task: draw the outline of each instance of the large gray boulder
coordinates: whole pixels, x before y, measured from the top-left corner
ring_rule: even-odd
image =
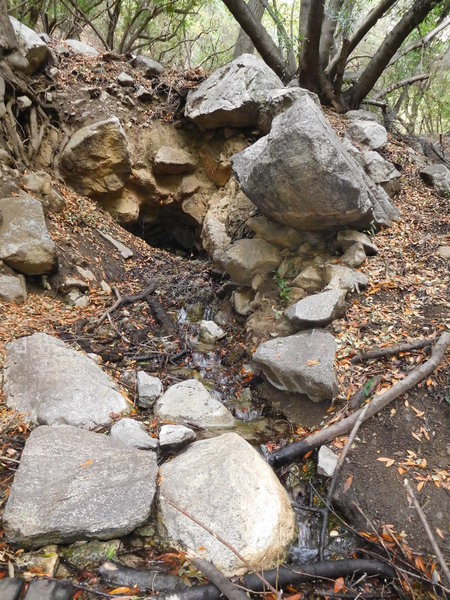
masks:
[[[156,61],[145,55],[139,55],[134,57],[132,61],[132,66],[140,70],[144,73],[145,77],[149,78],[162,75],[165,69],[163,65]]]
[[[126,138],[121,123],[117,117],[113,117],[82,128],[73,134],[63,152],[60,159],[60,171],[65,181],[75,189],[78,193],[94,197],[115,193],[123,189],[131,173],[130,157]]]
[[[191,379],[171,386],[157,401],[154,409],[154,413],[161,418],[183,424],[190,424],[204,428],[228,428],[234,426],[234,418],[228,409],[218,400],[213,397],[208,391],[203,384],[195,379]]]
[[[283,88],[282,82],[268,66],[261,60],[249,54],[244,54],[223,67],[217,70],[195,90],[189,92],[186,103],[185,116],[193,121],[202,129],[211,129],[221,127],[250,127],[258,125],[260,109],[267,104],[267,93],[271,90]]]
[[[54,427],[41,426],[33,431],[27,441],[14,480],[3,517],[4,530],[9,541],[22,547],[39,547],[49,544],[69,543],[85,539],[110,539],[127,534],[143,524],[150,515],[156,489],[157,467],[155,454],[123,446],[104,435],[90,432],[66,425]]]
[[[79,40],[73,39],[67,39],[63,42],[76,54],[80,54],[86,56],[98,56],[99,53],[94,47]]]
[[[347,129],[347,132],[353,140],[359,143],[370,147],[371,149],[376,150],[385,146],[388,140],[387,136],[387,132],[384,126],[373,120],[352,120]]]
[[[373,221],[388,225],[395,214],[394,208],[391,215],[386,209],[390,204],[387,195],[381,190],[385,197],[381,206],[380,199],[369,187],[366,178],[374,185],[358,164],[348,154],[337,136],[327,122],[321,110],[309,96],[305,95],[296,101],[291,108],[274,119],[270,133],[242,152],[232,158],[233,171],[244,192],[268,218],[301,231],[328,231],[350,226],[365,228]]]
[[[31,422],[42,424],[68,424],[85,428],[89,428],[110,423],[114,416],[128,410],[128,405],[113,381],[97,364],[88,357],[71,349],[62,341],[43,333],[37,333],[11,342],[6,346],[6,359],[4,371],[4,390],[8,407],[25,414]]]
[[[29,65],[25,72],[28,74],[33,74],[47,62],[49,55],[49,50],[47,46],[37,34],[31,29],[10,15],[10,20],[14,30],[18,44],[18,48],[28,61]]]
[[[161,467],[161,481],[159,503],[161,522],[170,540],[177,542],[184,549],[192,550],[213,563],[221,571],[228,576],[246,573],[247,568],[230,550],[203,528],[171,506],[168,501],[177,505],[225,540],[244,556],[251,568],[258,571],[273,567],[282,559],[295,537],[295,517],[287,494],[272,470],[259,455],[243,438],[232,432],[218,437],[194,443],[183,453]]]
[[[55,268],[57,260],[56,253],[56,246],[49,236],[41,203],[33,197],[26,195],[16,197],[0,198],[0,259],[13,269],[27,275],[36,275],[50,272]]]
[[[313,401],[320,401],[334,398],[338,392],[338,386],[334,369],[334,363],[336,351],[336,345],[334,337],[326,331],[318,329],[312,329],[293,335],[270,340],[260,345],[252,359],[262,368],[264,374],[272,385],[282,391],[305,394]]]

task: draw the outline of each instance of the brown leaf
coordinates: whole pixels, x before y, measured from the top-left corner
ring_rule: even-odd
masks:
[[[351,474],[347,479],[345,483],[343,488],[343,492],[345,493],[349,490],[352,485],[353,481],[353,477]]]
[[[345,590],[345,582],[343,577],[339,577],[335,582],[333,589],[334,593],[338,593],[344,590]]]

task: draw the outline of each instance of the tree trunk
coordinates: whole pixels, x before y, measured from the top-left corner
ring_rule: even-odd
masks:
[[[414,4],[403,16],[399,22],[388,35],[377,50],[364,71],[358,80],[344,95],[347,104],[350,109],[359,107],[362,101],[374,86],[388,64],[403,42],[418,24],[421,23],[434,6],[438,4],[438,0],[415,0]]]
[[[246,4],[241,0],[223,0],[223,2],[241,26],[253,41],[256,48],[267,65],[286,83],[293,77],[284,61],[280,51],[262,25],[256,21],[253,15]]]
[[[344,0],[331,0],[322,26],[322,33],[320,43],[320,61],[322,69],[326,68],[330,59],[335,42],[334,37],[338,21],[337,18],[339,12],[343,4]]]
[[[320,93],[320,64],[319,51],[324,13],[325,0],[317,0],[310,6],[305,37],[303,42],[302,51],[300,59],[299,80],[301,86],[317,93]]]
[[[119,18],[121,9],[121,0],[116,0],[112,10],[108,10],[108,19],[109,19],[107,32],[106,43],[109,49],[112,50],[114,49],[114,36]]]
[[[9,19],[8,12],[7,4],[7,0],[0,0],[0,57],[11,52],[15,48],[17,47],[17,42],[14,30]]]
[[[240,56],[245,53],[253,54],[255,46],[249,36],[245,32],[241,26],[234,51],[233,58],[236,58]],[[249,0],[248,7],[254,16],[256,22],[261,23],[265,8],[261,0]]]

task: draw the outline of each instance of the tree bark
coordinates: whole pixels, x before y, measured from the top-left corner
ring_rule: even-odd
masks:
[[[415,0],[413,6],[408,10],[382,43],[358,80],[345,94],[345,98],[350,109],[354,108],[358,108],[362,101],[374,86],[388,64],[403,42],[418,24],[421,23],[434,6],[438,5],[438,0]]]
[[[284,61],[280,51],[270,36],[261,24],[256,21],[248,6],[241,0],[223,0],[223,2],[241,26],[247,33],[254,43],[256,48],[265,62],[284,82],[287,82],[293,77]]]
[[[11,51],[17,47],[17,42],[14,30],[8,16],[7,0],[0,0],[0,57],[11,52]]]
[[[234,51],[233,58],[236,58],[240,56],[245,53],[253,54],[255,48],[254,44],[242,27],[241,26]],[[259,23],[261,23],[265,8],[261,0],[249,0],[248,7],[254,16],[255,20]]]
[[[325,0],[317,0],[309,7],[307,26],[300,59],[299,80],[301,86],[317,93],[321,92],[320,79],[320,74],[321,70],[320,65],[319,51],[324,13]]]
[[[322,33],[320,43],[320,63],[323,70],[327,67],[333,48],[335,42],[334,37],[337,25],[337,16],[343,4],[344,0],[331,0],[322,26]]]

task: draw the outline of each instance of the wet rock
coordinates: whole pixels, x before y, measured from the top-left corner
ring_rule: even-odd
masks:
[[[179,450],[196,440],[196,433],[191,429],[181,425],[163,425],[160,430],[159,437],[159,447],[161,455],[168,454]]]
[[[120,86],[125,87],[129,87],[134,85],[134,79],[130,75],[123,71],[117,76],[117,82]]]
[[[0,221],[0,257],[7,265],[24,274],[33,275],[48,273],[53,270],[57,262],[55,245],[51,239],[48,232],[41,203],[33,197],[26,195],[16,197],[0,198],[0,213],[2,217]]]
[[[332,477],[335,471],[337,464],[338,460],[338,456],[331,450],[326,446],[322,445],[320,448],[318,454],[318,458],[317,473],[326,477]]]
[[[125,418],[118,421],[111,427],[110,434],[111,438],[119,442],[125,446],[137,448],[143,450],[157,450],[158,445],[158,441],[150,436],[147,432],[145,426],[141,423],[133,419]]]
[[[300,231],[330,231],[347,226],[367,227],[373,220],[388,225],[391,221],[390,209],[396,214],[387,197],[381,200],[367,184],[365,177],[374,185],[362,169],[348,154],[337,136],[327,122],[321,110],[308,95],[295,102],[292,107],[274,119],[270,133],[242,152],[232,158],[233,171],[243,191],[258,207],[265,216],[272,220]]]
[[[427,184],[432,185],[438,194],[445,196],[450,194],[450,171],[444,164],[435,164],[424,167],[420,172],[420,175]]]
[[[283,391],[306,394],[312,400],[317,402],[335,397],[338,391],[338,387],[334,369],[334,363],[336,351],[336,344],[333,336],[324,330],[312,329],[300,333],[267,341],[261,345],[253,356],[253,360],[261,367],[266,377],[273,386]]]
[[[83,541],[74,543],[67,547],[61,549],[61,554],[66,562],[71,566],[78,570],[83,570],[97,566],[109,558],[114,558],[120,547],[120,541],[112,539],[107,541],[101,541],[95,540],[88,542]]]
[[[327,264],[324,271],[325,280],[327,284],[327,289],[332,289],[345,290],[351,292],[358,291],[362,288],[367,287],[369,282],[367,276],[349,267],[335,264]]]
[[[202,320],[199,325],[200,329],[199,332],[199,336],[200,340],[204,342],[209,344],[213,344],[222,339],[226,336],[226,332],[213,321]]]
[[[55,424],[66,423],[80,427],[90,428],[100,424],[104,425],[111,422],[111,415],[128,411],[128,405],[111,378],[100,367],[87,357],[71,349],[62,341],[43,333],[36,333],[31,336],[21,338],[8,344],[6,348],[6,360],[4,372],[4,388],[7,406],[25,414],[34,423]]]
[[[195,90],[189,92],[186,103],[185,116],[193,121],[202,129],[212,129],[220,127],[250,127],[258,125],[260,108],[267,102],[267,91],[282,88],[282,82],[268,66],[261,60],[249,54],[244,54],[223,67],[217,70]]]
[[[365,170],[374,182],[381,185],[388,195],[392,197],[400,190],[400,183],[399,178],[401,174],[392,163],[386,160],[376,151],[366,151],[361,153],[361,156],[364,163]]]
[[[6,536],[9,541],[22,547],[38,547],[51,543],[68,543],[85,539],[109,539],[127,534],[144,523],[150,515],[153,500],[156,490],[157,467],[155,453],[125,447],[102,434],[97,434],[66,425],[54,427],[40,426],[32,432],[25,445],[20,464],[15,476],[3,517]]]
[[[387,141],[387,132],[384,126],[372,120],[360,120],[352,120],[347,129],[348,135],[356,142],[369,146],[371,149],[376,150],[386,145]]]
[[[167,146],[162,146],[157,152],[153,161],[153,172],[157,175],[177,175],[195,172],[197,164],[197,160],[189,153],[179,148],[174,148]]]
[[[354,230],[343,230],[338,232],[337,237],[337,241],[342,250],[345,251],[355,243],[361,243],[367,255],[375,255],[378,253],[378,249],[369,236],[361,232]]]
[[[49,56],[49,50],[47,46],[34,31],[13,17],[9,16],[10,20],[14,30],[18,44],[18,48],[28,61],[28,67],[24,70],[28,74],[33,74],[43,66],[46,64]]]
[[[322,270],[318,267],[308,266],[300,272],[298,276],[293,280],[293,286],[301,288],[307,292],[315,292],[319,290],[323,287],[324,283],[322,274]]]
[[[362,265],[365,261],[367,257],[366,256],[363,245],[358,242],[348,248],[341,258],[341,261],[346,265],[353,268],[356,268]]]
[[[8,268],[1,260],[0,262],[0,301],[9,303],[22,304],[26,301],[27,295],[27,290],[24,276],[16,273],[13,270]]]
[[[35,552],[21,554],[16,560],[17,567],[21,572],[26,571],[31,575],[37,572],[40,576],[49,577],[54,577],[59,562],[58,547],[55,545],[50,545],[42,548]]]
[[[301,300],[284,311],[284,316],[298,328],[324,327],[334,320],[343,316],[345,312],[345,293],[335,290],[329,290],[321,293],[309,296]]]
[[[97,56],[100,54],[94,47],[79,40],[73,39],[67,39],[63,41],[70,49],[70,50],[76,54],[80,54],[86,56]]]
[[[132,66],[138,69],[144,73],[145,77],[150,78],[154,76],[158,76],[162,74],[165,70],[164,66],[147,56],[143,55],[139,55],[134,57],[132,61]]]
[[[279,251],[275,246],[264,240],[256,238],[238,240],[227,249],[223,258],[223,267],[230,276],[233,281],[243,284],[250,284],[254,276],[258,274],[268,273],[276,270],[281,261]]]
[[[149,375],[143,371],[139,371],[136,376],[138,397],[138,405],[142,408],[148,408],[153,406],[158,398],[162,395],[163,391],[162,382],[156,377]]]
[[[168,420],[172,420],[178,423],[190,424],[204,428],[226,428],[234,426],[234,418],[228,409],[211,395],[202,383],[194,379],[190,379],[171,386],[156,403],[154,410],[155,414],[162,419]]]
[[[272,470],[254,449],[242,438],[233,432],[213,438],[194,443],[180,455],[162,465],[159,504],[162,525],[170,540],[179,544],[182,548],[198,552],[200,547],[202,557],[210,561],[227,576],[242,574],[247,570],[240,560],[221,543],[202,528],[169,505],[166,499],[176,504],[222,537],[244,556],[252,568],[256,570],[271,568],[281,560],[295,537],[295,518],[286,492]]]
[[[60,164],[61,173],[65,181],[75,189],[78,193],[94,197],[118,192],[124,188],[131,172],[130,158],[126,138],[120,122],[117,116],[82,128],[73,134],[61,155]]]

